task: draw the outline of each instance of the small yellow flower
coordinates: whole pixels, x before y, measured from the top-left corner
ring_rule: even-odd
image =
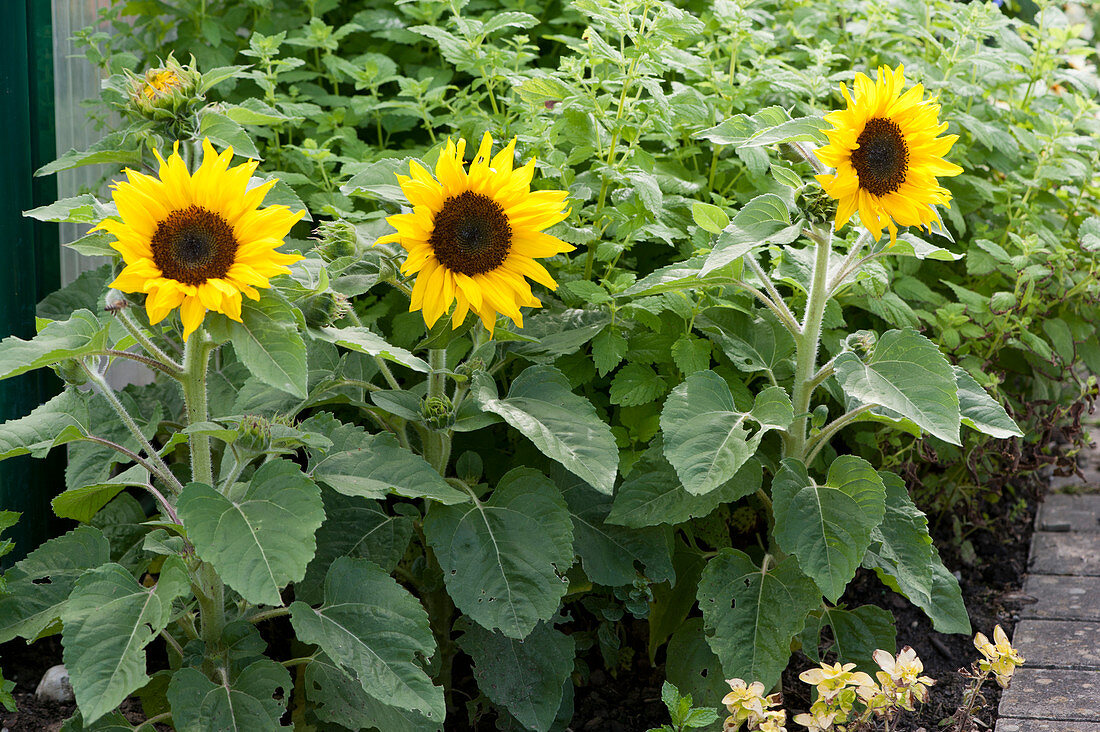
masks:
[[[923,664],[911,647],[906,646],[895,657],[885,650],[877,649],[873,654],[874,659],[881,669],[876,675],[888,700],[904,709],[913,711],[915,702],[927,702],[929,688],[936,683],[932,678],[920,675],[923,671]]]
[[[739,678],[725,680],[732,690],[720,702],[727,707],[731,715],[726,721],[727,728],[731,723],[737,726],[750,719],[763,717],[766,700],[764,695],[765,689],[761,682],[755,681],[750,684]]]
[[[157,96],[168,92],[180,86],[181,82],[180,77],[171,69],[161,69],[157,70],[151,70],[146,77],[146,84],[141,92],[150,100]]]
[[[1001,626],[997,625],[994,630],[994,643],[990,643],[987,637],[980,632],[975,635],[974,645],[985,658],[979,661],[979,668],[985,672],[992,672],[998,684],[1003,688],[1007,688],[1015,669],[1026,661],[1011,644]]]
[[[838,713],[834,711],[815,710],[811,709],[811,713],[803,713],[795,716],[793,720],[795,723],[805,727],[811,732],[831,732]]]
[[[798,678],[804,682],[815,686],[822,696],[830,697],[848,686],[863,686],[874,683],[871,677],[862,672],[852,672],[856,665],[852,663],[844,664],[836,663],[831,666],[823,662],[818,668],[813,668],[803,672]]]
[[[783,710],[777,710],[766,712],[755,728],[760,732],[786,732],[785,721],[786,723],[786,712]]]

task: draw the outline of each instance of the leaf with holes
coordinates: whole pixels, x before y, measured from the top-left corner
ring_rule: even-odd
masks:
[[[557,610],[568,584],[561,577],[574,561],[572,523],[568,509],[557,487],[543,473],[527,468],[515,468],[499,481],[488,500],[460,506],[431,505],[424,523],[425,535],[442,568],[448,592],[458,608],[488,630],[499,629],[509,638],[525,638],[540,620],[549,620]]]
[[[184,668],[174,672],[166,695],[171,707],[173,725],[177,732],[208,732],[212,730],[232,730],[236,732],[269,732],[274,729],[289,729],[279,723],[285,712],[285,705],[292,689],[290,674],[282,665],[268,659],[254,661],[235,678],[217,685],[196,668]]]

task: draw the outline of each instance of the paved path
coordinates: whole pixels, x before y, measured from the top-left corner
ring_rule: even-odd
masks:
[[[1091,449],[1086,456],[1084,483],[1078,478],[1056,478],[1051,491],[1069,489],[1075,493],[1051,492],[1038,512],[1024,592],[1037,600],[1021,609],[1012,642],[1026,660],[1001,699],[996,732],[1100,732],[1100,492],[1100,450]]]

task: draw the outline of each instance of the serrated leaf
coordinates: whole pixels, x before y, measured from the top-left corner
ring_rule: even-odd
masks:
[[[153,123],[137,123],[124,129],[105,135],[86,150],[82,151],[71,149],[35,172],[35,177],[41,177],[61,171],[92,164],[110,164],[140,167],[142,156],[142,146],[137,138],[150,127]]]
[[[675,524],[708,515],[721,503],[731,503],[755,492],[761,487],[762,471],[759,461],[749,459],[730,480],[707,494],[693,495],[684,489],[671,465],[666,462],[654,469],[632,475],[619,487],[606,522],[636,528],[661,524]]]
[[[106,348],[108,326],[101,325],[94,315],[86,310],[78,310],[67,321],[51,321],[30,341],[11,336],[0,341],[0,379],[4,379],[71,358],[77,358]]]
[[[244,299],[241,314],[241,322],[229,321],[229,333],[236,355],[255,377],[267,384],[302,399],[307,397],[307,372],[305,344],[297,329],[297,324],[292,308],[285,301],[265,291],[258,301]]]
[[[872,541],[863,559],[863,566],[874,570],[879,576],[892,578],[895,586],[914,603],[927,606],[931,603],[933,584],[932,566],[937,559],[929,533],[927,517],[912,501],[904,482],[900,477],[890,471],[878,471],[886,492],[886,509],[882,523],[872,533]]]
[[[48,205],[39,207],[23,212],[23,215],[40,221],[55,222],[82,223],[87,224],[96,223],[103,217],[96,206],[103,206],[92,194],[82,194],[74,197],[62,199]]]
[[[882,649],[893,655],[896,651],[896,635],[893,616],[888,610],[872,605],[865,605],[849,611],[835,606],[822,609],[820,617],[808,620],[803,636],[803,651],[815,662],[821,662],[818,652],[821,629],[827,625],[832,629],[833,643],[831,650],[836,653],[836,661],[840,663],[855,663],[858,670],[872,675],[880,669],[871,657],[875,650]]]
[[[69,489],[52,499],[51,506],[58,517],[87,522],[93,518],[99,510],[113,499],[127,487],[143,487],[151,482],[149,471],[141,465],[134,465],[118,475],[101,482]]]
[[[641,567],[647,581],[655,583],[675,579],[671,560],[673,539],[672,532],[666,528],[649,527],[640,529],[629,529],[622,526],[605,523],[612,505],[611,497],[601,494],[574,476],[558,480],[572,519],[575,552],[580,559],[586,575],[593,583],[614,587],[632,584],[640,576],[636,564]]]
[[[167,625],[171,617],[172,601],[190,591],[187,570],[180,559],[167,561],[154,588],[148,588],[138,583],[127,569],[117,564],[107,564],[90,570],[80,577],[62,611],[65,630],[63,637],[64,661],[85,724],[92,723],[121,704],[129,695],[147,683],[145,648]]]
[[[198,135],[208,137],[210,141],[224,147],[232,147],[237,155],[258,160],[262,159],[251,138],[240,125],[225,115],[210,111],[206,111],[202,116]]]
[[[700,255],[685,261],[665,266],[647,275],[618,295],[618,297],[641,297],[688,289],[693,290],[710,286],[720,286],[733,284],[729,270],[724,267],[710,272],[705,276],[700,273],[706,261],[706,256]]]
[[[76,529],[43,544],[5,573],[4,578],[7,585],[7,594],[0,595],[0,642],[5,642],[17,636],[32,640],[59,630],[59,619],[64,606],[78,578],[88,570],[110,561],[110,544],[98,529],[82,525]]]
[[[713,250],[707,257],[699,273],[701,277],[736,260],[755,249],[768,243],[787,244],[794,241],[802,234],[801,220],[792,224],[790,212],[782,198],[775,194],[767,193],[755,197],[742,208],[720,234]]]
[[[696,201],[692,203],[692,212],[693,218],[696,224],[705,230],[713,234],[719,234],[730,222],[729,216],[720,207],[710,204]]]
[[[432,721],[419,712],[386,704],[366,694],[358,681],[340,668],[325,653],[319,653],[305,668],[305,678],[304,682],[306,697],[315,705],[314,710],[319,720],[337,724],[349,729],[376,728],[380,730],[401,730],[405,732],[442,732],[442,720]]]
[[[348,196],[367,193],[382,200],[400,204],[409,205],[405,195],[398,182],[397,174],[408,175],[412,158],[385,158],[361,167],[341,188],[341,192]]]
[[[872,531],[882,522],[885,510],[885,490],[882,479],[870,464],[858,457],[846,455],[833,460],[825,484],[819,485],[808,476],[805,464],[794,458],[785,459],[773,482],[772,493],[776,540],[782,550],[795,556],[803,572],[812,578],[831,602],[836,602],[855,573],[871,540]]]
[[[708,493],[731,479],[756,451],[762,437],[768,430],[786,427],[773,422],[779,414],[778,406],[786,395],[780,387],[771,387],[758,395],[756,405],[752,411],[744,412],[737,408],[728,385],[722,377],[708,369],[688,376],[672,393],[665,403],[660,420],[664,438],[665,454],[688,492],[698,495]],[[749,419],[758,425],[751,431]]]
[[[616,330],[611,328],[606,328],[597,335],[592,341],[592,358],[600,375],[604,376],[615,368],[622,360],[628,349],[628,340]]]
[[[25,417],[8,421],[0,424],[0,460],[29,453],[36,457],[43,457],[52,447],[82,439],[87,432],[88,416],[88,395],[69,388],[36,408]]]
[[[903,330],[889,330],[880,337],[867,363],[863,363],[854,353],[843,353],[836,358],[834,365],[837,379],[846,394],[865,404],[879,405],[911,420],[925,430],[939,438],[956,445],[960,444],[959,429],[961,418],[955,373],[940,351],[938,346],[915,330],[907,328]]]
[[[561,577],[574,560],[571,516],[558,489],[547,477],[532,469],[516,467],[503,477],[486,501],[478,501],[472,506],[430,506],[424,522],[424,533],[442,568],[447,589],[456,606],[480,625],[490,630],[499,628],[508,637],[525,638],[540,620],[549,620],[557,610],[568,586]]]
[[[431,719],[440,720],[446,715],[442,688],[436,686],[415,661],[418,654],[429,657],[435,652],[435,641],[428,623],[427,613],[415,598],[381,568],[366,560],[341,557],[333,563],[326,577],[323,604],[316,609],[298,600],[291,605],[291,621],[298,638],[304,642],[317,644],[339,667],[358,681],[367,694],[387,704],[422,712]]]
[[[226,583],[253,604],[283,605],[279,592],[289,582],[301,580],[315,551],[315,532],[323,521],[324,513],[319,488],[293,463],[280,458],[263,464],[256,472],[242,493],[231,500],[208,485],[197,483],[188,484],[178,498],[177,511],[200,558],[212,564]]]
[[[235,76],[240,72],[251,67],[245,65],[238,65],[234,66],[224,66],[213,68],[202,74],[202,78],[197,90],[197,94],[202,95],[211,88],[220,83]]]
[[[787,142],[806,141],[823,144],[828,141],[823,131],[826,126],[825,120],[818,117],[802,117],[784,121],[779,124],[759,130],[745,141],[738,144],[738,148],[757,147]]]
[[[684,375],[689,375],[695,372],[708,369],[710,365],[710,343],[689,335],[683,335],[672,345],[671,354],[674,362]]]
[[[229,683],[216,684],[195,668],[180,669],[173,674],[167,694],[171,708],[173,726],[179,732],[208,732],[212,730],[232,730],[236,732],[268,732],[273,729],[286,729],[279,721],[285,712],[285,705],[293,687],[289,672],[281,665],[269,659],[254,661]]]
[[[311,449],[307,473],[313,478],[346,495],[374,499],[385,499],[390,493],[412,498],[425,498],[448,504],[467,502],[469,497],[463,492],[453,487],[423,458],[400,445],[390,433],[369,434],[362,428],[355,425],[344,425],[335,420],[313,417],[302,425],[326,435],[334,444],[326,450]]]
[[[795,345],[791,334],[774,318],[762,315],[758,317],[725,308],[709,308],[696,318],[695,325],[711,339],[740,370],[745,372],[774,371],[795,352]]]
[[[473,674],[480,690],[493,702],[503,707],[527,729],[546,732],[551,728],[562,699],[563,685],[572,671],[575,643],[573,638],[557,630],[547,623],[539,623],[525,639],[517,640],[471,624],[458,639],[459,646],[474,660]]]
[[[344,348],[373,356],[377,356],[392,362],[400,364],[420,373],[430,373],[430,368],[426,362],[405,349],[389,344],[379,336],[364,327],[356,327],[342,328],[328,327],[312,331],[314,335]]]
[[[958,366],[952,366],[956,381],[962,424],[998,439],[1024,436],[1019,427],[1002,406],[991,397],[966,370]]]
[[[617,372],[611,384],[609,395],[611,402],[622,406],[640,406],[657,400],[667,392],[667,383],[651,366],[639,363],[629,363]]]
[[[896,243],[883,250],[886,255],[912,256],[918,259],[926,259],[940,261],[955,261],[963,258],[964,254],[957,254],[943,248],[935,246],[909,232],[898,234]]]
[[[611,495],[617,471],[618,453],[610,428],[599,417],[590,401],[573,393],[565,376],[553,366],[535,365],[524,370],[512,383],[507,396],[503,399],[497,398],[495,383],[487,375],[479,374],[475,377],[472,393],[479,406],[484,410],[498,415],[535,444],[540,451],[602,492]]]
[[[820,604],[820,592],[812,580],[801,572],[794,557],[788,557],[774,565],[769,559],[765,568],[757,567],[744,552],[726,548],[721,550],[705,567],[699,584],[698,597],[710,646],[721,661],[725,676],[761,681],[768,689],[777,682],[789,662],[791,640],[803,629],[807,615]]]
[[[295,597],[309,602],[320,602],[324,577],[332,563],[340,557],[360,558],[370,560],[387,571],[393,571],[403,556],[413,532],[413,520],[407,516],[387,514],[378,502],[326,492],[323,496],[326,519],[316,534],[317,552],[307,568],[305,578],[295,585]]]

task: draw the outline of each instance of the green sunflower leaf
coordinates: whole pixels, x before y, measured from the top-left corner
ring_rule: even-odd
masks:
[[[267,384],[302,399],[306,398],[308,382],[306,348],[298,329],[294,311],[287,302],[265,290],[258,301],[243,299],[240,323],[228,319],[230,336],[236,355],[255,377]]]
[[[0,341],[0,379],[9,378],[68,359],[78,358],[107,348],[108,326],[102,325],[89,310],[77,310],[67,321],[49,321],[30,341],[11,336]]]
[[[254,662],[228,683],[215,684],[196,668],[182,668],[173,674],[166,694],[171,707],[173,727],[180,732],[206,732],[210,730],[233,730],[237,732],[268,732],[274,729],[285,729],[279,722],[286,710],[286,700],[290,698],[293,687],[289,673],[282,665],[268,659],[263,659]]]

